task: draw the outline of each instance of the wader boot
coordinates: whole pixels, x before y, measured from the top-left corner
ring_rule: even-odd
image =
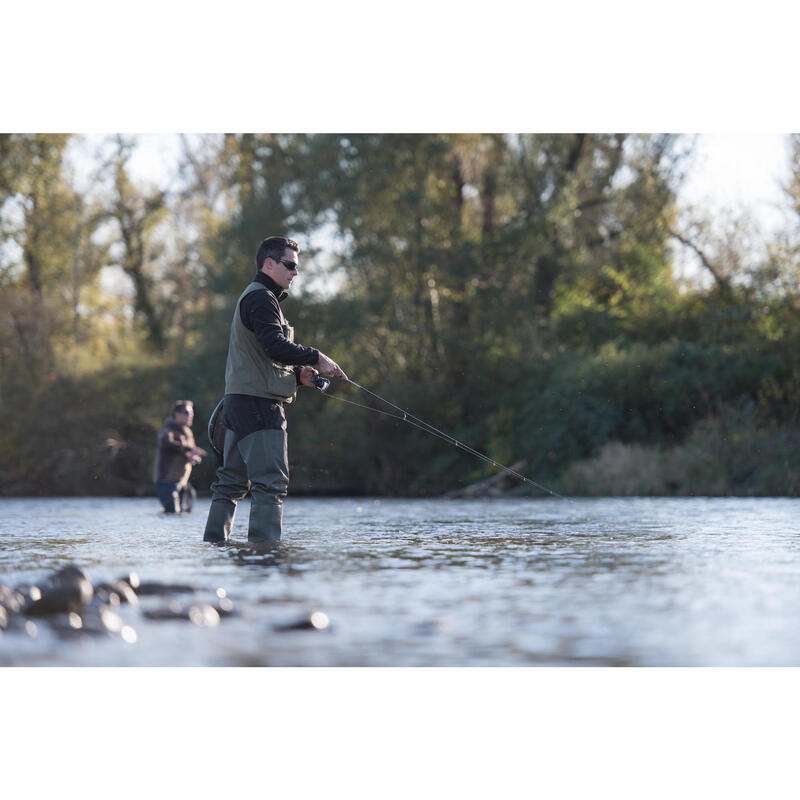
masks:
[[[215,480],[211,485],[212,499],[203,540],[213,542],[223,542],[229,540],[231,534],[237,502],[248,494],[249,484],[246,475],[246,467],[237,448],[238,439],[232,430],[227,430],[225,434],[223,463],[217,470]]]
[[[259,430],[238,441],[238,449],[245,464],[250,483],[251,505],[247,540],[257,542],[280,540],[282,529],[282,502],[287,493],[289,476],[288,471],[287,436],[285,430]]]
[[[203,540],[209,542],[224,542],[229,540],[232,528],[236,510],[236,504],[226,499],[214,499],[211,503],[205,530]]]
[[[276,542],[280,541],[282,530],[282,503],[276,503],[256,504],[254,500],[251,504],[248,531],[248,542]]]

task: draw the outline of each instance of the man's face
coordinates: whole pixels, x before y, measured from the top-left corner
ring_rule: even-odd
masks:
[[[265,259],[262,271],[278,284],[283,290],[288,291],[293,280],[297,274],[298,254],[290,248],[286,248],[281,260],[274,260],[270,258]],[[291,270],[286,264],[291,264],[295,267]]]

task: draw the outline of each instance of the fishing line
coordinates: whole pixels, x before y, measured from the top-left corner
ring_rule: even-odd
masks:
[[[538,483],[516,471],[497,462],[485,454],[470,447],[461,442],[454,437],[440,430],[368,389],[346,377],[344,380],[360,390],[389,406],[399,413],[395,414],[339,397],[335,395],[328,395],[323,388],[319,387],[324,396],[333,399],[407,423],[448,443],[461,449],[522,481],[550,494],[560,499],[567,499],[556,492]]]

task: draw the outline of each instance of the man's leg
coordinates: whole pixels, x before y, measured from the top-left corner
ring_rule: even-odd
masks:
[[[216,472],[216,478],[212,486],[212,499],[203,539],[204,541],[221,542],[227,541],[230,537],[235,515],[237,502],[245,496],[249,488],[246,466],[238,449],[238,438],[232,430],[226,430],[223,463]]]
[[[282,528],[282,502],[287,493],[289,477],[288,472],[287,438],[285,430],[270,430],[258,430],[239,440],[238,448],[247,470],[247,475],[250,481],[251,505],[248,534],[248,541],[280,541]]]
[[[180,513],[180,501],[176,483],[165,481],[158,481],[156,484],[156,491],[159,499],[166,513]]]
[[[185,513],[189,513],[192,511],[194,503],[197,497],[197,492],[191,484],[187,483],[180,490],[179,494],[181,511]]]

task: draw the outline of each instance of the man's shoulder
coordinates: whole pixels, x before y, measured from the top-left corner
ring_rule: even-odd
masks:
[[[272,291],[268,288],[262,285],[258,284],[249,291],[245,291],[241,299],[241,304],[245,313],[249,315],[250,312],[260,309],[267,309],[278,317],[280,316],[280,308],[278,300]]]
[[[277,298],[271,289],[262,283],[253,281],[247,286],[245,288],[242,293],[242,299],[254,297],[260,299],[268,299],[276,304],[277,304]]]

